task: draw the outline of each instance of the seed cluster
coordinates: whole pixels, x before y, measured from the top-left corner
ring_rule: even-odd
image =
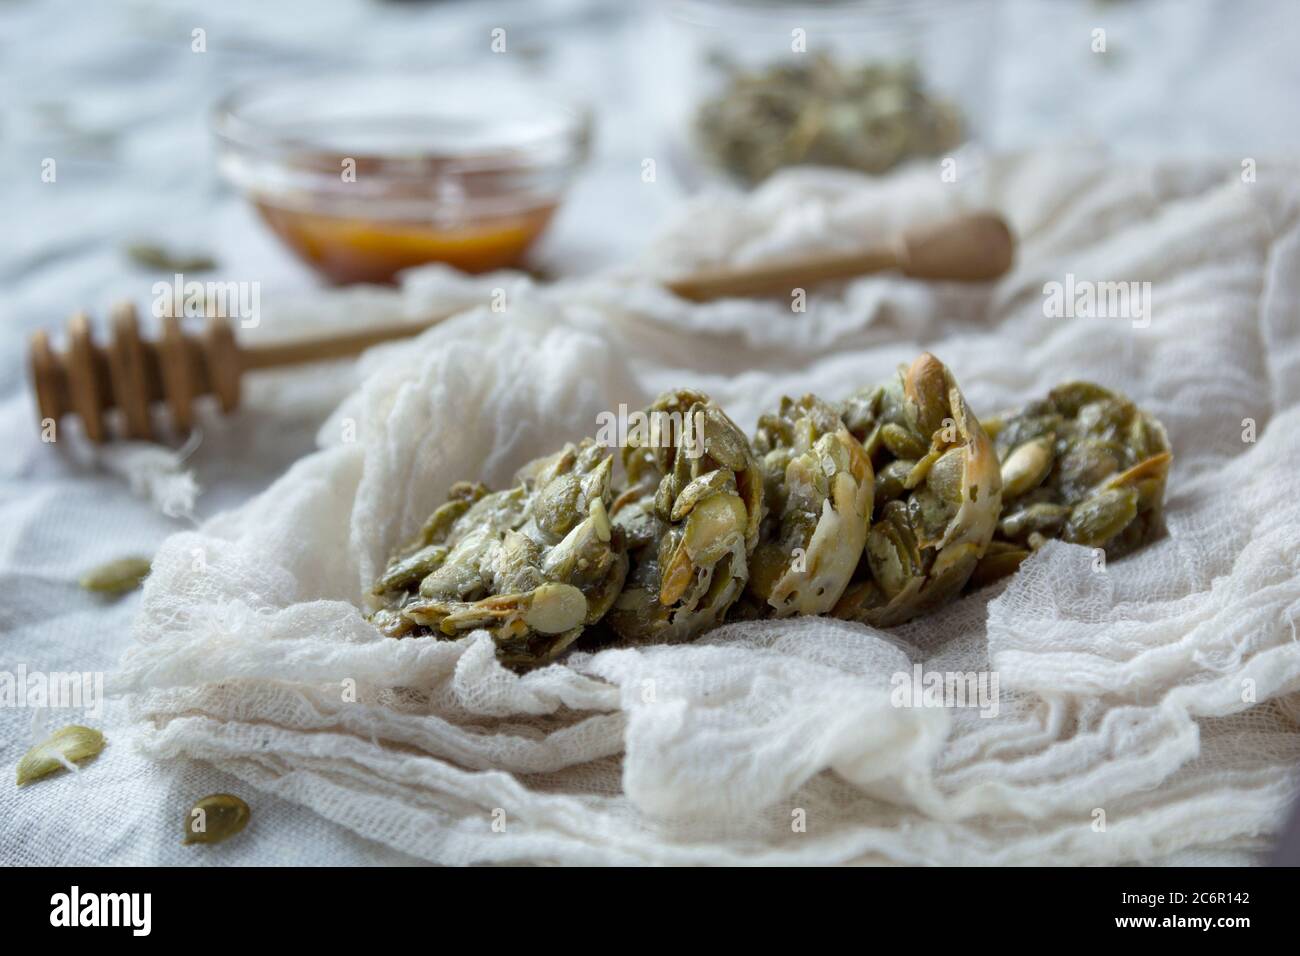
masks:
[[[812,395],[783,399],[776,410],[761,417],[753,441],[705,394],[685,388],[665,393],[645,411],[646,420],[672,419],[684,428],[630,436],[621,453],[622,479],[615,481],[613,453],[589,439],[525,466],[510,489],[492,492],[480,484],[458,483],[416,536],[396,553],[372,590],[379,606],[370,619],[389,636],[457,636],[482,628],[493,636],[500,661],[520,671],[551,662],[588,631],[630,644],[688,641],[728,620],[826,613],[880,627],[894,626],[939,607],[965,590],[1011,574],[1031,551],[1053,537],[1123,555],[1158,535],[1170,454],[1163,426],[1123,397],[1091,383],[1068,383],[1019,411],[980,422],[971,411],[949,369],[927,352],[890,379],[834,405]]]

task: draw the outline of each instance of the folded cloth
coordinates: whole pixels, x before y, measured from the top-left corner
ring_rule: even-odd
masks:
[[[1246,183],[1235,165],[1110,166],[1099,159],[1054,153],[995,159],[954,185],[927,167],[880,181],[817,170],[789,171],[749,196],[709,196],[688,206],[635,272],[544,286],[494,276],[472,281],[436,268],[411,274],[403,291],[409,305],[475,298],[484,303],[412,340],[375,349],[362,360],[363,382],[321,428],[318,447],[254,500],[167,541],[155,560],[130,649],[110,685],[128,694],[139,747],[154,758],[194,757],[412,857],[442,863],[1106,863],[1248,858],[1278,826],[1296,789],[1300,746],[1300,493],[1300,192],[1291,173],[1265,165]],[[599,414],[643,407],[659,390],[682,385],[705,390],[747,430],[783,395],[813,391],[832,401],[882,378],[926,348],[949,365],[977,414],[995,414],[1079,377],[1122,391],[1166,423],[1174,451],[1164,538],[1108,565],[1083,548],[1054,541],[1031,556],[1014,577],[890,632],[820,617],[727,624],[690,645],[582,650],[522,677],[499,666],[484,631],[454,641],[384,638],[364,620],[364,595],[390,552],[413,533],[457,479],[503,487],[525,461],[596,432]],[[871,242],[906,225],[981,206],[1003,210],[1021,240],[1015,269],[996,285],[958,287],[876,275],[810,294],[805,312],[796,301],[684,303],[645,278],[701,262],[740,262]],[[1109,283],[1136,283],[1103,307]]]

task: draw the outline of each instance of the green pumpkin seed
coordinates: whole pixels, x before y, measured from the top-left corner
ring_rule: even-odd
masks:
[[[445,561],[450,551],[444,544],[432,544],[407,557],[394,561],[377,581],[372,590],[373,594],[378,595],[416,585],[439,568]]]
[[[1026,442],[1018,447],[1006,458],[1001,467],[1002,491],[1004,501],[1020,496],[1040,484],[1051,470],[1054,459],[1053,452],[1054,436],[1049,434]]]
[[[961,504],[963,492],[962,488],[967,452],[965,446],[956,446],[949,449],[937,458],[926,474],[926,484],[941,500],[954,505]]]
[[[696,410],[702,413],[704,437],[704,449],[709,457],[713,459],[722,467],[733,471],[746,468],[752,461],[752,453],[744,434],[739,432],[719,408],[712,405],[699,405],[692,412],[692,421],[700,420],[693,417]]]
[[[1107,440],[1117,442],[1131,433],[1131,423],[1137,409],[1128,400],[1116,397],[1087,404],[1080,409],[1077,416],[1077,426],[1083,433]]]
[[[994,541],[977,564],[969,582],[971,589],[978,589],[1014,573],[1031,552],[1026,549],[1017,547],[1006,542]]]
[[[151,571],[151,560],[141,557],[125,557],[108,562],[89,571],[80,579],[80,586],[87,590],[108,594],[119,594],[138,588]]]
[[[1131,487],[1104,489],[1075,506],[1065,527],[1064,534],[1065,540],[1091,547],[1103,546],[1108,541],[1121,533],[1137,514],[1138,491]]]
[[[718,493],[707,498],[695,507],[686,518],[683,539],[683,545],[693,564],[711,565],[734,547],[734,536],[742,533],[747,519],[745,504],[739,496],[725,493]]]
[[[530,605],[524,615],[525,624],[540,634],[560,634],[579,626],[586,619],[588,610],[586,598],[580,590],[572,585],[556,583],[546,583],[534,590]]]
[[[879,411],[886,389],[882,384],[872,388],[855,393],[841,403],[840,412],[842,420],[851,433],[858,436],[869,456],[874,455],[878,449],[879,443],[878,435],[873,438],[873,433],[878,430],[878,424],[883,418]]]
[[[205,797],[196,802],[186,816],[183,844],[215,844],[230,838],[245,829],[251,817],[251,811],[245,800],[230,794],[220,793]]]
[[[933,547],[943,538],[949,524],[958,509],[954,504],[944,500],[927,485],[915,490],[907,502],[908,515],[922,547]]]
[[[177,252],[153,243],[132,243],[125,247],[126,254],[131,261],[145,268],[167,273],[182,273],[210,271],[216,267],[216,261],[207,255]]]
[[[906,481],[917,463],[907,459],[893,460],[876,472],[874,497],[877,508],[902,496],[907,489]]]
[[[944,418],[950,414],[946,368],[933,356],[926,353],[909,367],[905,385],[906,393],[914,410],[916,428],[923,439],[930,439],[941,426]]]
[[[68,763],[73,764],[90,759],[102,751],[106,740],[100,731],[80,725],[69,725],[58,730],[45,740],[30,749],[20,760],[17,767],[17,783],[19,787],[66,768]]]
[[[874,525],[869,532],[866,547],[866,555],[874,582],[887,599],[901,592],[913,572],[906,551],[900,546],[897,531],[887,526]]]
[[[911,578],[924,574],[923,560],[917,538],[909,519],[909,505],[899,500],[886,505],[877,521],[872,524],[868,535],[865,556],[873,577],[886,597],[891,599],[903,590]]]
[[[1059,534],[1070,514],[1069,506],[1046,503],[1034,503],[1005,513],[998,524],[998,533],[1004,538],[1016,541],[1024,538],[1031,533],[1036,533],[1054,536]]]
[[[895,458],[919,460],[924,457],[929,449],[928,442],[916,433],[896,423],[890,422],[881,426],[880,437],[883,444]]]
[[[707,472],[692,480],[676,497],[671,506],[670,513],[670,521],[677,522],[683,520],[699,502],[712,495],[723,492],[735,494],[736,486],[733,472],[729,469],[717,469]]]
[[[488,494],[488,488],[481,483],[457,482],[448,490],[448,500],[433,512],[414,539],[402,550],[408,555],[444,540],[452,527],[473,505]]]

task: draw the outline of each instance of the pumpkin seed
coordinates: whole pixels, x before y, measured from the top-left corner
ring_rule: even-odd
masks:
[[[1070,514],[1069,506],[1046,503],[1035,503],[1008,509],[1003,515],[998,526],[998,538],[1007,542],[1016,542],[1025,539],[1032,533],[1054,536],[1059,534]]]
[[[126,255],[137,265],[162,272],[171,273],[204,272],[216,268],[216,261],[207,255],[177,252],[153,243],[132,243],[125,247]]]
[[[969,586],[972,590],[981,588],[1015,572],[1031,552],[1027,549],[1018,547],[1007,542],[996,541],[991,542],[985,554],[980,560],[970,578]]]
[[[17,786],[22,786],[79,762],[87,760],[101,752],[105,744],[105,738],[99,730],[79,725],[70,725],[60,729],[43,741],[30,749],[20,760],[17,767]]]
[[[151,560],[141,557],[123,557],[103,564],[85,573],[80,580],[80,586],[87,590],[108,594],[120,594],[138,588],[151,571]]]
[[[875,489],[874,498],[877,507],[881,507],[886,503],[903,495],[908,488],[905,483],[915,467],[917,462],[906,459],[898,459],[888,463],[876,473]]]
[[[680,521],[686,518],[694,507],[707,497],[726,491],[734,494],[735,490],[734,476],[731,470],[719,468],[691,480],[672,501],[669,513],[671,521]]]
[[[954,446],[943,453],[935,460],[926,475],[926,483],[930,491],[943,501],[953,505],[960,505],[963,496],[962,484],[967,455],[967,451],[964,446]]]
[[[928,451],[928,441],[912,429],[897,423],[890,422],[882,425],[880,433],[881,440],[890,453],[897,459],[921,459]]]
[[[682,541],[682,546],[693,562],[699,564],[712,564],[721,558],[730,548],[729,536],[742,534],[747,518],[745,504],[738,495],[726,494],[716,494],[706,499],[686,516]]]
[[[1075,506],[1065,527],[1063,536],[1067,541],[1091,547],[1102,547],[1125,529],[1137,514],[1138,496],[1136,489],[1130,487],[1103,489]]]
[[[1026,442],[1010,453],[1002,464],[1001,471],[1004,501],[1018,497],[1035,487],[1045,479],[1053,464],[1053,450],[1054,436],[1049,434]]]
[[[245,829],[251,817],[251,810],[245,801],[233,794],[219,793],[204,797],[196,802],[186,816],[183,844],[215,844],[234,836]]]
[[[525,623],[539,634],[560,634],[582,624],[587,615],[587,601],[581,590],[569,584],[549,582],[540,586],[532,592],[532,601],[524,616]]]
[[[923,353],[908,369],[904,383],[904,388],[914,412],[915,426],[921,437],[928,442],[940,427],[949,410],[948,386],[949,378],[947,370],[931,353]]]
[[[487,495],[488,489],[482,483],[457,482],[448,490],[448,500],[429,517],[414,540],[403,549],[403,555],[409,555],[426,548],[431,544],[443,542],[455,522],[459,519],[477,502]]]
[[[431,544],[407,557],[394,560],[373,587],[372,593],[379,595],[395,590],[401,590],[418,583],[442,566],[450,552],[445,545]]]

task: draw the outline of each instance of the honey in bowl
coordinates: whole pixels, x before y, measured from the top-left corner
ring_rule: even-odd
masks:
[[[400,270],[431,262],[443,262],[468,273],[479,273],[517,265],[548,223],[555,209],[554,204],[515,215],[443,226],[417,221],[348,218],[280,207],[265,201],[256,201],[256,209],[274,232],[303,260],[333,282],[342,284],[362,282],[381,283],[391,282]]]
[[[290,250],[333,283],[390,282],[403,269],[438,261],[473,274],[518,265],[547,226],[587,150],[589,124],[585,110],[543,93],[539,84],[493,69],[472,77],[437,74],[388,74],[303,80],[236,93],[218,108],[214,121],[221,171],[249,197],[263,220]]]

